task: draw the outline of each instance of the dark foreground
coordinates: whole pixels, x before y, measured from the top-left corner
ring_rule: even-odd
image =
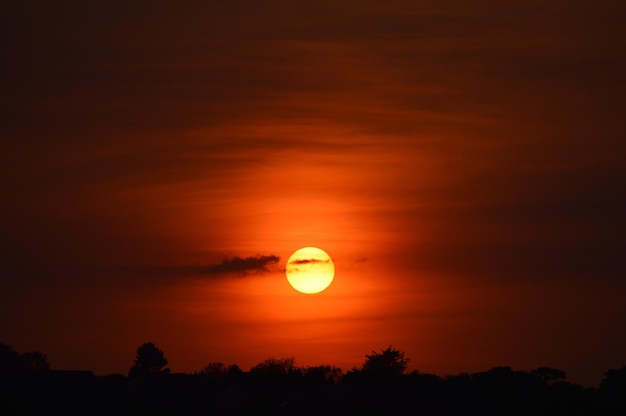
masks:
[[[626,368],[609,371],[599,388],[586,388],[560,380],[558,370],[545,369],[531,372],[515,371],[507,367],[498,367],[485,372],[442,377],[415,372],[407,374],[358,370],[353,370],[344,374],[330,366],[302,368],[285,366],[283,362],[277,360],[244,372],[234,366],[225,371],[178,374],[163,373],[134,377],[118,375],[96,376],[90,372],[48,371],[0,376],[0,414],[49,414],[59,412],[66,414],[129,415],[288,414],[407,414],[440,415],[559,415],[626,414]]]

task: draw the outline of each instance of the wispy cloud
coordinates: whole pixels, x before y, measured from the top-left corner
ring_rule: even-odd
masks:
[[[320,260],[322,259],[296,259],[289,261],[290,266],[291,265],[314,264],[318,264],[329,263],[331,259]]]

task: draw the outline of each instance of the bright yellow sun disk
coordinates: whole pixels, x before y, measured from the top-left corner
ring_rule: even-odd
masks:
[[[330,256],[324,251],[315,247],[304,247],[293,253],[288,259],[286,267],[286,276],[291,286],[298,291],[307,294],[313,294],[318,293],[326,289],[333,282],[335,270],[334,264]]]

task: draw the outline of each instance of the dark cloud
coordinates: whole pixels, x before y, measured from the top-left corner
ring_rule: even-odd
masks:
[[[250,273],[265,273],[270,271],[268,266],[278,263],[281,257],[272,254],[268,255],[261,255],[245,257],[246,258],[238,257],[226,258],[219,264],[208,267],[204,269],[204,272],[211,275],[232,274],[241,274],[246,275]]]

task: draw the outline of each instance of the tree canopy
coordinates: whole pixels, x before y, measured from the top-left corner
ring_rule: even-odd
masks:
[[[370,372],[394,374],[403,374],[408,367],[409,358],[405,358],[405,353],[391,346],[390,346],[379,353],[373,350],[371,354],[366,354],[366,359],[361,370]]]

